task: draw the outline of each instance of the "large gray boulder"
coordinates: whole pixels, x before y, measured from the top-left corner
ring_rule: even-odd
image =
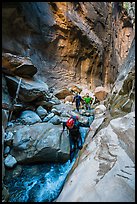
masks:
[[[50,95],[48,89],[48,85],[42,81],[37,79],[33,77],[33,79],[30,79],[22,78],[20,86],[19,95],[18,95],[20,100],[23,102],[31,102],[37,99],[40,100],[45,100],[50,98]],[[15,96],[20,79],[20,77],[6,76],[7,86],[10,87],[10,95]]]
[[[30,124],[28,125],[33,124],[38,122],[42,122],[41,118],[34,112],[30,110],[26,110],[22,112],[20,116],[20,118],[23,124]]]
[[[12,129],[14,135],[13,146],[11,153],[16,159],[19,163],[26,163],[41,162],[45,162],[49,161],[54,162],[64,162],[68,160],[69,158],[69,140],[66,131],[64,132],[62,136],[61,135],[62,128],[61,126],[57,126],[50,123],[38,123],[33,125],[27,126],[20,125],[13,128]]]

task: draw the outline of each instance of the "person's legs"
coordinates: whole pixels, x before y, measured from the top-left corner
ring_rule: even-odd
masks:
[[[86,102],[84,105],[84,109],[86,112],[87,107],[86,109]]]
[[[69,135],[70,149],[70,161],[71,163],[74,156],[75,148],[74,140],[73,142],[71,135]]]
[[[89,102],[87,105],[88,106],[88,110],[90,110],[91,109],[90,104]]]
[[[86,110],[89,110],[89,105],[90,104],[86,103]]]
[[[83,146],[82,145],[82,139],[80,133],[79,136],[77,140],[77,145],[78,149],[80,149],[81,150]]]
[[[79,109],[80,103],[79,102],[76,102],[76,108],[79,113]]]

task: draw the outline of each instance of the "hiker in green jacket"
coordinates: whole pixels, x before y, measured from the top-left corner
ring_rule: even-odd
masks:
[[[84,104],[84,109],[86,110],[90,110],[91,109],[91,105],[93,101],[93,98],[89,96],[89,92],[88,94],[87,92],[86,97],[83,98],[85,99],[83,99],[85,103]]]

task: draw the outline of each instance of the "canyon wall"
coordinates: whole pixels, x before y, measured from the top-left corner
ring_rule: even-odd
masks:
[[[119,72],[119,66],[127,55],[130,46],[134,37],[134,28],[130,25],[124,27],[124,18],[119,18],[116,25],[113,24],[112,4],[108,2],[18,2],[13,2],[11,3],[4,3],[2,11],[2,46],[3,52],[9,52],[9,53],[25,57],[30,57],[31,61],[38,69],[37,77],[47,83],[51,87],[58,88],[75,84],[93,89],[97,86],[103,85],[104,86],[111,86],[114,82]]]

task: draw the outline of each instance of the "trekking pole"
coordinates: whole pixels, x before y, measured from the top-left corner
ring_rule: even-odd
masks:
[[[15,101],[17,104],[17,100],[19,93],[20,87],[22,78],[21,77],[17,88],[16,94]]]
[[[64,131],[63,129],[60,135],[59,141],[59,145],[61,145],[61,143],[62,135]]]
[[[19,81],[16,93],[16,96],[14,100],[12,101],[14,101],[13,103],[13,107],[9,114],[8,121],[9,122],[11,120],[13,112],[14,107],[14,102],[16,103],[17,103],[17,99],[19,94],[20,87],[22,78],[20,78],[20,81]]]

